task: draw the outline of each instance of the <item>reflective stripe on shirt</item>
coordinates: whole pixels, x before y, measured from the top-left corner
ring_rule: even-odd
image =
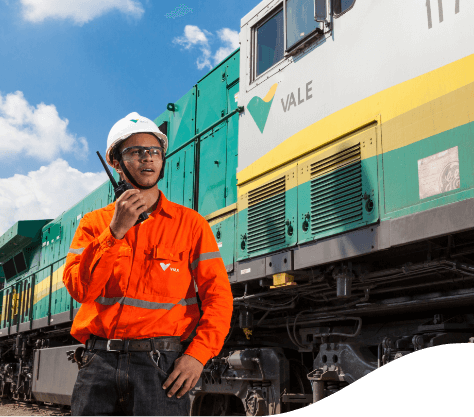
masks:
[[[77,254],[79,255],[83,253],[81,252],[83,252],[85,248],[78,248],[76,249],[70,248],[68,252],[69,253]]]
[[[199,262],[201,261],[213,259],[221,258],[221,256],[219,251],[215,252],[211,252],[200,254],[198,258],[194,261],[192,262],[191,266],[191,270],[193,270],[197,268]]]
[[[117,297],[109,298],[103,297],[99,297],[94,301],[102,305],[113,305],[117,303],[124,305],[143,308],[148,309],[160,309],[171,310],[174,306],[178,304],[182,306],[190,305],[198,303],[196,297],[180,300],[177,304],[171,303],[163,303],[153,302],[142,300],[126,297]]]

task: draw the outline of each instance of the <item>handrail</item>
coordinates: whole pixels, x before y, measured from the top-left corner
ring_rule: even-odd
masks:
[[[222,117],[218,120],[199,133],[197,134],[174,150],[167,155],[167,157],[169,157],[173,155],[187,146],[193,142],[198,138],[212,129],[216,126],[225,121],[232,116],[237,113],[241,113],[244,109],[244,106],[239,106],[231,112],[225,116]]]
[[[67,254],[66,256],[54,261],[53,263],[49,264],[25,277],[19,279],[14,281],[15,282],[11,282],[10,286],[7,287],[6,284],[0,291],[1,291],[12,288],[15,285],[24,280],[32,277],[33,275],[38,273],[42,271],[47,268],[51,268],[51,267],[55,262],[59,262],[67,258]]]
[[[68,257],[66,255],[36,271],[25,277],[15,281],[9,286],[1,289],[0,293],[5,290],[10,290],[10,297],[12,294],[11,290],[14,289],[17,284],[22,283],[27,280],[35,277],[36,274],[48,268],[51,268],[49,291],[48,298],[49,296],[48,305],[48,313],[46,317],[48,317],[48,323],[51,314],[52,281],[54,272],[53,268],[53,264],[64,260]],[[18,330],[24,305],[28,300],[25,301],[23,297],[24,291],[18,294],[22,297],[19,302],[17,315],[19,315],[18,322],[12,325],[10,322],[14,316],[10,311],[12,307],[7,296],[6,305],[0,308],[5,309],[6,318],[2,318],[0,322],[0,327],[2,327],[5,321],[5,327],[11,328],[16,326]],[[23,323],[32,322],[33,317],[32,314],[33,305],[36,282],[35,279],[27,293],[29,294],[31,290],[29,311],[28,314],[28,320],[24,320]]]

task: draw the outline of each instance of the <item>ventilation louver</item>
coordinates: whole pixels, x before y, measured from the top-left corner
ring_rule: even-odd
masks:
[[[360,142],[334,155],[311,164],[311,228],[312,234],[318,234],[354,222],[361,221],[363,217],[361,159]]]
[[[278,179],[253,190],[248,193],[248,254],[253,253],[277,245],[284,244],[286,231],[285,226],[285,187],[286,189],[285,176]]]

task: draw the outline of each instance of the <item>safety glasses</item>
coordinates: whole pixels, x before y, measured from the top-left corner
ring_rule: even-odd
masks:
[[[150,147],[137,146],[133,146],[124,149],[121,154],[124,159],[145,159],[147,151],[152,158],[157,157],[162,158],[163,152],[163,148],[154,146]]]

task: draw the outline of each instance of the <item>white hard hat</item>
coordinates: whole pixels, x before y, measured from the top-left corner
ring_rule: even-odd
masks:
[[[164,151],[166,153],[168,146],[168,140],[166,135],[162,133],[153,121],[145,117],[141,116],[136,112],[132,112],[125,117],[114,124],[109,133],[107,141],[106,159],[108,164],[112,166],[111,150],[133,134],[138,133],[150,133],[155,135],[163,145]]]

